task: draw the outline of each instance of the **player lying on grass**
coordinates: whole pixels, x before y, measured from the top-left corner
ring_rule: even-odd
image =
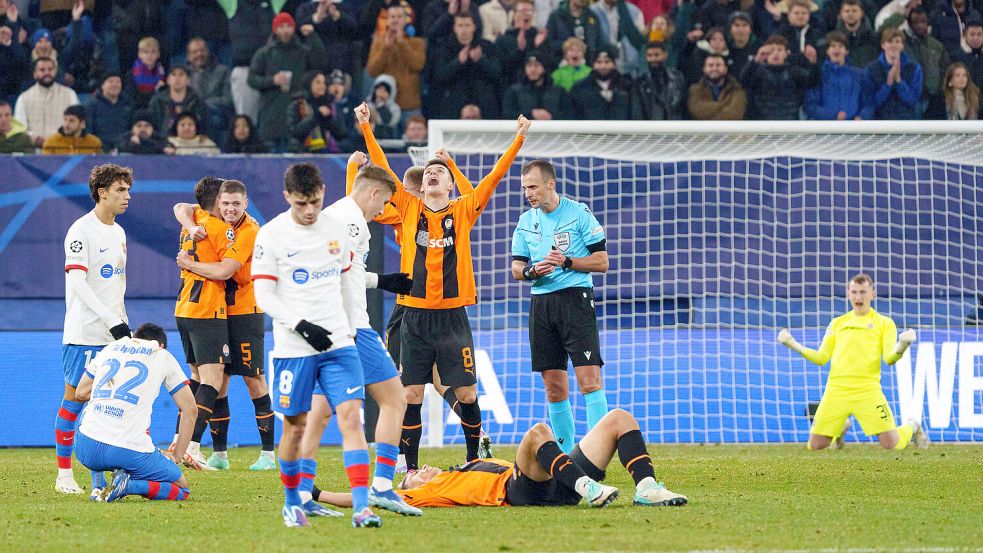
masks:
[[[591,507],[604,507],[616,499],[620,493],[617,488],[601,484],[605,476],[605,469],[616,452],[635,482],[634,504],[641,506],[681,506],[687,503],[687,497],[670,491],[655,478],[654,469],[636,419],[627,411],[616,409],[605,415],[568,455],[561,451],[549,426],[543,423],[536,424],[525,434],[518,448],[515,463],[497,459],[473,460],[460,467],[448,471],[426,466],[419,470],[409,472],[398,488],[408,504],[420,507],[487,506],[554,506],[577,505],[583,498]],[[343,507],[351,505],[350,494],[321,491],[315,488],[315,497],[320,501]]]
[[[113,483],[105,489],[100,499],[112,502],[128,495],[140,495],[153,500],[183,500],[189,496],[188,484],[173,459],[182,459],[188,447],[197,417],[195,398],[188,386],[188,381],[177,361],[166,349],[166,335],[161,327],[148,323],[138,328],[132,338],[124,337],[105,346],[95,357],[83,375],[76,392],[77,401],[89,401],[83,411],[75,442],[75,452],[80,462],[93,471],[114,471]],[[154,402],[163,386],[167,389],[177,406],[187,414],[181,420],[173,458],[157,450],[148,434]]]
[[[828,447],[836,439],[837,447],[841,447],[843,436],[849,426],[849,415],[855,416],[867,436],[876,435],[881,446],[886,449],[904,449],[913,439],[918,448],[927,448],[928,438],[918,421],[910,419],[902,426],[896,427],[894,417],[880,384],[881,360],[890,365],[896,363],[917,337],[913,329],[906,330],[899,335],[893,320],[872,310],[871,303],[876,294],[873,280],[869,275],[861,273],[853,277],[848,284],[848,299],[853,309],[848,313],[834,319],[828,326],[818,351],[801,346],[785,328],[778,335],[779,342],[817,365],[824,365],[832,359],[828,381],[814,419],[808,444],[808,449],[819,450]]]

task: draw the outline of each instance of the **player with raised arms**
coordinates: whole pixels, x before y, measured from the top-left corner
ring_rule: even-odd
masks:
[[[222,220],[231,227],[236,237],[236,251],[249,252],[246,261],[236,270],[237,261],[228,256],[219,262],[197,262],[185,251],[178,252],[177,263],[181,268],[215,281],[224,281],[231,363],[225,365],[222,383],[209,424],[212,432],[213,452],[207,462],[207,466],[221,470],[228,470],[227,440],[231,416],[228,397],[228,388],[231,376],[241,375],[251,397],[262,447],[259,457],[248,470],[275,470],[274,437],[274,416],[265,376],[265,336],[263,312],[256,305],[251,276],[252,253],[259,224],[247,213],[248,197],[245,185],[237,180],[224,180],[215,203],[209,214]],[[177,204],[174,209],[175,215],[184,228],[198,240],[206,238],[207,232],[193,217],[199,206],[194,204]]]
[[[352,325],[356,333],[356,344],[364,374],[366,389],[380,407],[375,431],[376,453],[375,473],[369,492],[369,501],[371,505],[409,516],[421,516],[422,511],[405,503],[393,490],[393,479],[399,451],[398,445],[406,404],[405,396],[398,372],[378,333],[371,327],[367,310],[366,293],[367,278],[380,288],[399,293],[408,293],[413,284],[405,273],[378,275],[366,272],[366,262],[369,252],[370,231],[367,223],[380,215],[395,190],[395,182],[389,173],[377,166],[369,165],[357,172],[349,194],[324,209],[324,214],[333,217],[347,228],[354,254],[349,275],[353,282],[351,302],[354,306]],[[310,498],[317,465],[315,457],[323,433],[331,414],[329,402],[320,388],[316,387],[301,450],[301,499],[308,514],[324,508]],[[357,152],[350,158],[349,167],[365,161],[365,155]]]
[[[655,478],[654,468],[636,419],[627,411],[616,409],[604,416],[568,455],[561,450],[550,428],[542,423],[535,424],[523,437],[518,447],[514,463],[494,458],[472,461],[460,467],[446,471],[431,467],[409,472],[400,484],[399,492],[409,504],[421,507],[492,506],[573,506],[584,500],[592,507],[604,507],[616,499],[620,493],[617,488],[601,484],[606,476],[606,469],[615,453],[636,484],[633,503],[637,506],[681,506],[687,503],[687,497],[670,491]],[[350,494],[318,491],[318,500],[339,506],[346,506],[350,500]]]
[[[55,487],[58,492],[72,494],[83,493],[73,476],[71,458],[77,420],[84,403],[76,399],[76,388],[92,358],[108,343],[130,335],[124,303],[126,283],[126,238],[124,229],[114,220],[126,211],[133,182],[131,169],[114,164],[104,164],[93,167],[89,177],[89,188],[95,207],[70,225],[64,241],[66,285],[66,310],[64,326],[62,358],[64,373],[64,394],[55,421],[55,448],[58,470]],[[106,485],[104,473],[92,471],[92,488],[90,498],[95,500]]]
[[[136,329],[133,338],[125,337],[106,345],[96,356],[79,384],[77,396],[80,401],[88,400],[79,424],[76,454],[83,464],[95,471],[115,470],[112,485],[100,498],[111,503],[128,495],[139,495],[152,500],[185,500],[189,495],[189,486],[174,460],[183,458],[194,428],[195,400],[187,385],[188,381],[178,362],[166,349],[166,335],[161,327],[147,322]],[[190,415],[182,420],[173,458],[155,448],[147,429],[151,424],[153,405],[163,385],[177,406]]]
[[[522,189],[530,207],[520,218],[513,235],[511,273],[516,280],[532,282],[529,322],[529,339],[532,356],[532,370],[541,374],[547,394],[550,422],[561,448],[569,453],[575,441],[575,424],[569,399],[569,376],[567,372],[567,358],[571,360],[580,390],[586,405],[588,430],[594,427],[608,410],[600,369],[603,365],[595,309],[592,273],[606,273],[609,266],[604,230],[587,205],[559,195],[556,189],[556,174],[554,166],[546,160],[533,160],[524,165],[521,172]]]
[[[421,412],[424,386],[432,381],[434,363],[444,384],[453,388],[461,410],[468,460],[478,458],[481,430],[481,413],[478,405],[472,334],[465,307],[477,303],[477,295],[470,248],[470,232],[498,184],[507,173],[523,142],[530,122],[521,114],[517,120],[517,134],[512,144],[473,192],[451,201],[450,194],[454,184],[449,167],[439,159],[430,160],[423,171],[423,200],[411,195],[398,184],[392,201],[402,220],[401,247],[401,270],[408,273],[413,280],[413,287],[409,294],[399,296],[397,301],[406,307],[400,331],[402,380],[407,396],[407,407],[401,440],[408,468],[416,468],[422,427]],[[373,141],[367,105],[363,104],[354,110],[367,144]]]
[[[370,510],[368,498],[369,455],[360,416],[364,393],[363,369],[354,342],[355,333],[351,321],[355,319],[354,295],[366,291],[356,289],[350,274],[353,255],[346,226],[322,212],[325,189],[319,170],[311,163],[289,165],[284,176],[284,197],[290,208],[260,228],[253,253],[253,278],[257,303],[274,320],[274,405],[284,418],[284,428],[279,450],[281,478],[285,491],[285,503],[281,513],[287,527],[303,527],[309,524],[298,490],[301,479],[301,446],[316,382],[321,387],[335,412],[342,437],[343,461],[352,490],[354,509],[352,524],[356,527],[381,527],[381,519]]]
[[[832,360],[829,377],[811,428],[808,449],[820,450],[830,446],[834,439],[841,439],[847,429],[850,415],[855,416],[867,436],[876,435],[883,449],[904,449],[913,439],[917,448],[927,447],[928,438],[918,421],[910,419],[902,426],[896,426],[894,416],[880,385],[881,360],[890,365],[897,362],[916,339],[915,330],[908,329],[898,335],[896,325],[892,319],[876,312],[870,305],[876,294],[873,280],[868,274],[860,273],[851,278],[848,284],[848,298],[853,310],[836,318],[828,325],[818,351],[803,346],[784,328],[778,335],[778,342],[801,355],[807,360],[821,366]]]

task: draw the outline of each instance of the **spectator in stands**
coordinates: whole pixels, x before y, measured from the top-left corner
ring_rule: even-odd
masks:
[[[212,0],[183,0],[186,6],[184,17],[184,30],[183,37],[199,38],[206,41],[206,48],[219,64],[227,68],[227,64],[231,63],[230,36],[229,18],[219,2]],[[186,61],[193,66],[190,56]]]
[[[352,140],[341,118],[337,117],[332,104],[333,98],[328,95],[328,87],[325,75],[319,71],[311,71],[302,78],[303,91],[295,94],[287,112],[287,127],[290,136],[289,151],[300,153],[336,153],[353,151]]]
[[[238,6],[235,14],[230,21],[230,27],[235,30],[230,38],[233,68],[230,75],[230,84],[236,113],[248,115],[253,121],[257,121],[260,99],[260,92],[248,85],[249,68],[254,55],[268,40],[274,14],[268,0],[238,0]]]
[[[461,108],[461,112],[459,118],[461,120],[481,120],[482,118],[480,107],[474,104],[467,104]]]
[[[544,56],[544,49],[540,48],[547,38],[545,27],[538,29],[533,25],[535,9],[533,0],[517,0],[512,11],[512,25],[495,43],[496,51],[501,64],[504,78],[508,84],[515,84],[524,79],[525,74],[524,61],[528,52],[536,50],[539,56]],[[552,56],[541,60],[547,68],[554,66]]]
[[[973,20],[979,20],[983,17],[977,10],[970,6],[968,0],[939,0],[935,9],[931,14],[931,22],[932,36],[942,43],[950,57],[954,58],[962,49],[962,40],[966,23]]]
[[[33,32],[43,26],[39,20],[26,17],[26,13],[22,14],[16,2],[12,2],[9,0],[0,0],[0,26],[11,28],[13,41],[28,49],[29,47],[28,39]]]
[[[27,132],[26,126],[19,121],[13,118],[13,112],[12,107],[6,100],[0,100],[0,154],[20,153],[29,154],[34,153],[35,147]]]
[[[346,129],[351,132],[355,127],[354,109],[362,102],[351,94],[351,77],[338,69],[334,69],[328,77],[328,93],[332,100],[332,105],[337,118],[341,119]]]
[[[873,106],[869,91],[864,90],[864,76],[862,70],[847,64],[848,48],[848,38],[837,30],[827,34],[825,38],[827,59],[822,63],[820,83],[808,90],[804,99],[804,110],[810,119],[819,120],[860,120],[873,118]]]
[[[944,85],[943,92],[945,112],[945,118],[949,120],[974,120],[979,119],[980,111],[980,90],[970,79],[968,68],[961,62],[955,62],[949,66],[944,77]],[[0,124],[2,124],[2,108],[0,108]]]
[[[694,19],[701,29],[707,30],[713,28],[726,28],[731,14],[741,9],[741,3],[737,0],[707,0],[702,6],[697,9]]]
[[[516,0],[490,0],[479,6],[478,11],[482,29],[481,38],[493,43],[497,41],[510,27],[510,22],[513,18],[513,11],[516,5]],[[533,8],[533,4],[529,4],[529,8]]]
[[[395,80],[392,76],[383,74],[377,77],[374,82],[372,92],[366,100],[370,107],[374,108],[378,114],[378,126],[375,132],[376,137],[382,139],[396,139],[399,135],[399,130],[401,118],[401,110],[395,99],[397,88]]]
[[[149,107],[155,128],[172,128],[179,114],[191,112],[195,116],[197,129],[204,130],[201,123],[206,116],[206,110],[201,98],[189,87],[189,70],[187,66],[177,64],[172,66],[167,76],[167,87],[160,90],[155,94],[149,103]]]
[[[471,14],[461,12],[454,17],[454,38],[433,49],[432,64],[432,94],[437,94],[434,113],[437,118],[454,119],[459,115],[461,107],[469,103],[477,104],[485,118],[497,118],[501,106],[498,88],[501,66],[496,58],[493,45],[477,36],[475,23]]]
[[[480,18],[478,10],[478,2],[470,0],[430,0],[423,9],[418,20],[418,32],[431,41],[452,38],[453,32],[454,18],[459,14],[470,14],[478,29],[477,33],[480,37]]]
[[[778,32],[780,25],[785,21],[785,13],[781,8],[778,0],[756,0],[752,12],[754,19],[754,26],[755,31],[759,36],[768,37]]]
[[[864,68],[871,62],[875,60],[879,52],[878,40],[873,28],[863,9],[861,0],[842,0],[839,12],[839,16],[835,24],[835,30],[844,34],[848,41],[847,45],[849,53],[848,61],[853,67]]]
[[[138,154],[175,154],[175,148],[171,146],[167,139],[156,132],[154,128],[150,111],[145,108],[134,112],[129,131],[121,134],[116,143],[116,148],[119,153]]]
[[[138,109],[147,107],[154,95],[165,83],[165,72],[160,60],[160,48],[158,40],[152,37],[145,37],[139,41],[138,56],[132,63],[132,67],[128,74],[127,84],[132,96],[134,105]]]
[[[683,118],[683,104],[687,90],[685,79],[680,71],[666,66],[667,52],[663,43],[649,43],[646,49],[646,58],[649,70],[636,79],[632,88],[631,118],[637,120],[676,120]]]
[[[93,96],[87,106],[88,131],[99,138],[102,142],[104,149],[108,152],[113,146],[118,137],[130,127],[133,111],[132,105],[129,99],[122,95],[122,77],[117,73],[107,73],[104,77],[99,90]]]
[[[257,51],[252,61],[248,81],[250,86],[262,92],[258,124],[258,132],[260,137],[271,151],[280,153],[284,150],[289,138],[287,126],[284,115],[292,101],[292,95],[307,91],[301,87],[302,77],[315,68],[316,52],[324,50],[318,34],[312,33],[308,36],[309,46],[302,43],[295,33],[296,26],[293,18],[289,14],[280,12],[273,20],[273,35],[266,46]]]
[[[675,35],[675,25],[672,19],[667,15],[658,15],[650,20],[648,35],[648,42],[662,42],[666,47],[668,56],[666,64],[670,67],[677,68],[680,48],[677,47]]]
[[[758,51],[754,59],[748,64],[742,77],[743,85],[751,100],[753,117],[762,120],[799,120],[804,93],[818,82],[819,77],[815,58],[809,58],[810,53],[815,56],[815,51],[807,49],[805,54],[790,55],[787,40],[779,35],[772,35]]]
[[[866,87],[874,94],[875,114],[876,119],[888,120],[897,119],[904,120],[918,119],[917,106],[921,97],[922,85],[922,68],[905,54],[904,33],[895,28],[886,28],[881,35],[881,43],[882,51],[877,60],[868,65],[865,71]]]
[[[747,12],[739,11],[731,15],[728,29],[727,46],[728,56],[724,58],[729,62],[728,72],[739,76],[747,64],[754,57],[759,43],[752,35],[752,18]]]
[[[708,54],[719,54],[727,60],[728,66],[732,65],[725,34],[723,28],[710,28],[701,40],[694,43],[688,42],[680,63],[679,68],[687,84],[691,84],[699,80],[702,74],[703,61]]]
[[[952,60],[964,63],[969,70],[971,79],[977,87],[983,90],[983,20],[979,19],[975,19],[966,23],[966,27],[964,33],[964,38],[965,46],[961,47],[960,51]]]
[[[542,61],[536,51],[530,51],[526,56],[524,66],[524,77],[522,81],[511,86],[504,95],[502,114],[502,118],[509,119],[517,118],[522,113],[530,119],[537,120],[569,119],[571,115],[568,110],[571,102],[567,92],[553,84]]]
[[[892,0],[884,5],[876,14],[872,27],[878,30],[882,30],[886,27],[896,27],[905,30],[908,16],[911,10],[922,5],[922,0]]]
[[[645,35],[645,22],[640,9],[636,6],[623,0],[598,0],[590,8],[597,17],[602,42],[617,46],[618,56],[616,60],[616,68],[624,75],[633,77],[643,73],[647,67],[644,61],[644,51],[647,41]]]
[[[366,69],[370,76],[377,77],[384,74],[391,75],[395,80],[398,91],[395,100],[408,117],[419,112],[421,106],[420,75],[427,58],[427,45],[425,40],[419,37],[410,37],[405,34],[408,21],[405,8],[397,3],[388,8],[385,35],[374,38],[369,54]]]
[[[570,37],[563,44],[563,60],[560,65],[551,75],[554,84],[569,92],[576,83],[588,77],[591,72],[591,67],[585,62],[586,45],[581,39],[574,37]]]
[[[419,115],[415,115],[410,117],[407,121],[406,128],[403,138],[407,145],[426,145],[428,138],[428,131],[427,122],[425,118]]]
[[[644,21],[649,22],[656,17],[669,14],[673,9],[677,2],[674,0],[632,0],[633,4],[640,8],[642,12]],[[653,37],[649,37],[649,41],[664,41],[666,37],[663,37],[659,40],[653,40]]]
[[[842,6],[846,4],[846,0],[827,0],[821,3],[821,7],[819,11],[813,14],[813,23],[820,32],[827,33],[833,30],[842,30],[837,28],[839,19],[842,17]],[[878,14],[878,7],[883,5],[889,0],[858,0],[857,5],[860,11],[860,17],[866,21],[866,26],[875,29],[876,25],[874,19]],[[853,47],[849,50],[853,53]]]
[[[606,46],[597,51],[591,75],[575,84],[571,92],[576,113],[580,119],[591,120],[628,120],[630,115],[629,80],[617,71],[614,60],[614,47]]]
[[[62,74],[60,79],[62,83],[74,89],[79,93],[89,93],[100,84],[97,76],[93,75],[93,59],[96,47],[96,38],[91,15],[84,15],[85,5],[82,0],[76,0],[71,5],[70,20],[64,30],[55,34],[60,35],[58,63]]]
[[[22,81],[27,77],[28,57],[27,50],[14,39],[14,31],[9,27],[0,25],[0,101],[14,101],[20,89]]]
[[[557,9],[550,15],[546,26],[548,38],[553,55],[560,54],[567,38],[576,37],[582,40],[586,45],[585,55],[586,59],[592,59],[602,46],[606,45],[605,39],[602,35],[597,18],[588,6],[588,0],[562,0]]]
[[[791,54],[803,52],[812,47],[813,52],[812,57],[817,55],[816,48],[821,45],[822,34],[820,30],[810,24],[810,0],[788,0],[788,10],[786,22],[780,25],[778,33],[786,38],[789,44],[789,49]]]
[[[207,123],[204,126],[210,138],[218,144],[223,140],[230,118],[234,112],[230,81],[231,70],[226,66],[219,63],[211,53],[205,40],[196,36],[187,43],[187,57],[189,73],[189,87],[203,103]]]
[[[222,153],[249,154],[257,154],[269,152],[264,144],[258,137],[255,126],[249,116],[245,115],[237,115],[229,129],[228,134],[223,144],[222,149]]]
[[[66,107],[79,104],[77,94],[71,89],[55,82],[56,63],[53,59],[42,57],[33,61],[33,73],[35,84],[19,96],[15,106],[14,117],[27,127],[29,135],[36,146],[40,147],[46,137],[55,134],[61,125]]]
[[[164,3],[159,0],[113,0],[113,15],[118,47],[120,68],[133,68],[135,59],[138,55],[139,45],[146,38],[154,38],[158,49],[157,57],[160,58],[160,41],[164,37],[165,21],[163,9]],[[152,68],[155,64],[147,64]],[[163,79],[162,73],[159,79]],[[134,102],[139,105],[139,101]]]
[[[359,36],[359,30],[355,15],[343,9],[347,3],[338,3],[333,0],[317,0],[303,3],[297,8],[295,15],[297,24],[302,28],[306,25],[312,25],[323,44],[326,57],[326,66],[319,69],[338,68],[350,75],[361,68],[355,66],[356,60],[361,58],[356,53],[356,41],[363,37]]]
[[[920,6],[912,10],[908,16],[908,24],[905,30],[905,52],[911,60],[921,66],[923,78],[922,84],[921,99],[918,105],[918,114],[920,118],[929,119],[944,119],[944,111],[942,95],[943,76],[950,62],[949,58],[941,42],[930,35],[929,20],[928,13]]]
[[[177,116],[170,130],[168,141],[175,151],[175,155],[211,155],[220,153],[219,149],[215,143],[202,132],[198,118],[193,112],[183,112]]]
[[[80,105],[71,105],[64,110],[63,117],[63,124],[56,132],[45,139],[42,146],[42,154],[95,154],[102,153],[102,143],[99,138],[86,132],[86,109]]]
[[[535,10],[534,25],[538,28],[543,29],[547,27],[549,17],[559,8],[560,2],[562,0],[534,0],[535,6]]]
[[[740,120],[744,118],[747,106],[747,97],[745,91],[734,77],[728,74],[726,62],[723,56],[716,54],[709,54],[704,61],[703,79],[689,87],[687,106],[690,114],[694,120]]]

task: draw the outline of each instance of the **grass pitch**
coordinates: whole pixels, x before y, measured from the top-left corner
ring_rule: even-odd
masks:
[[[55,471],[53,451],[40,449],[0,450],[0,550],[9,551],[345,551],[374,552],[443,551],[459,553],[498,551],[835,550],[979,550],[983,544],[983,446],[934,446],[925,451],[886,452],[872,445],[853,445],[842,451],[809,452],[798,446],[652,446],[657,476],[672,490],[688,495],[691,504],[680,508],[632,508],[633,483],[615,458],[608,470],[608,482],[621,488],[623,496],[608,508],[482,508],[426,509],[423,518],[405,518],[383,511],[384,525],[382,529],[351,529],[349,519],[314,519],[311,529],[284,529],[279,514],[283,492],[276,472],[255,473],[244,470],[258,455],[257,448],[231,449],[232,471],[188,474],[193,498],[185,502],[151,502],[135,496],[114,504],[92,504],[84,497],[58,495],[53,488]],[[319,460],[319,486],[330,491],[347,488],[338,448],[323,448]],[[464,455],[462,448],[423,449],[420,459],[441,467],[461,462]],[[495,447],[497,456],[511,459],[515,448]],[[75,463],[78,483],[88,485],[88,474]]]

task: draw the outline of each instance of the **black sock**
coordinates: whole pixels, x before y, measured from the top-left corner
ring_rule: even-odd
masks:
[[[321,495],[322,490],[320,489],[315,485],[313,485],[311,493],[312,493],[312,497],[314,501],[319,501],[320,493]]]
[[[213,415],[216,400],[218,392],[215,388],[209,385],[201,384],[198,388],[195,399],[198,409],[198,415],[191,441],[200,443],[209,420]]]
[[[213,450],[222,452],[227,451],[227,446],[228,430],[230,423],[230,413],[228,397],[215,399],[214,408],[213,416],[209,419],[209,425],[211,429],[213,444]]]
[[[571,458],[563,452],[555,441],[548,441],[541,445],[536,454],[537,463],[552,477],[556,479],[563,485],[572,490],[576,490],[576,481],[587,474],[577,465],[573,462]]]
[[[400,443],[400,453],[404,454],[408,470],[417,470],[419,467],[419,446],[422,435],[422,421],[421,414],[422,404],[408,404],[405,412]]]
[[[461,416],[461,411],[460,402],[458,401],[453,388],[448,388],[444,391],[443,397],[445,401],[451,408],[454,413],[458,415],[459,419]]]
[[[191,391],[193,395],[196,395],[200,384],[198,381],[193,380],[189,380],[188,386]],[[181,417],[182,413],[179,411],[176,423],[175,430],[175,435],[179,434]]]
[[[632,430],[620,436],[617,440],[617,449],[620,460],[632,477],[636,485],[642,480],[647,477],[655,478],[654,470],[650,456],[647,451],[641,430]]]
[[[274,451],[274,414],[272,411],[271,399],[268,394],[253,400],[255,414],[263,451]]]
[[[478,458],[478,453],[481,428],[481,413],[477,401],[470,403],[459,402],[460,414],[462,430],[464,434],[467,450],[467,461],[471,461]]]

